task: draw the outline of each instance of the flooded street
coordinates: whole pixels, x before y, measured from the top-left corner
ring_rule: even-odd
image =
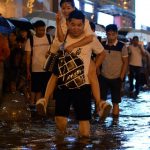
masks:
[[[137,99],[130,98],[124,95],[122,102],[120,106],[121,109],[120,116],[118,119],[110,117],[107,118],[105,122],[100,122],[98,118],[92,119],[91,123],[93,128],[91,128],[92,132],[90,139],[82,139],[78,138],[77,127],[77,123],[73,120],[69,118],[68,130],[68,134],[64,137],[57,133],[54,122],[53,118],[51,119],[34,119],[30,122],[21,123],[15,123],[10,125],[3,122],[0,123],[0,149],[5,150],[9,149],[16,150],[49,150],[47,149],[56,150],[149,150],[150,148],[150,91],[141,92]]]

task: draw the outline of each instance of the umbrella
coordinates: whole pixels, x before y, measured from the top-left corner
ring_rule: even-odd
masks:
[[[29,14],[26,16],[24,17],[27,18],[29,20],[31,20],[29,21],[33,23],[36,22],[37,20],[41,20],[45,22],[47,26],[51,26],[49,25],[55,26],[56,24],[56,20],[55,22],[56,18],[56,14],[54,12],[39,10],[37,10],[35,11],[30,14]]]
[[[121,36],[125,36],[130,32],[136,30],[134,28],[128,27],[122,27],[124,28],[120,28],[118,31],[118,34]]]
[[[27,30],[33,29],[33,26],[30,21],[25,18],[8,18],[8,19],[11,23],[15,25],[16,28]]]
[[[12,32],[15,27],[12,23],[11,23],[5,18],[0,16],[0,33],[8,34],[8,33]]]
[[[49,20],[51,20],[55,21],[56,17],[55,18],[56,14],[55,13],[47,11],[37,10],[38,11],[34,11],[34,12],[27,15],[26,18],[30,20],[35,17],[41,18]]]

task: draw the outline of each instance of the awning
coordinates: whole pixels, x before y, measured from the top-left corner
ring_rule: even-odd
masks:
[[[103,5],[99,7],[98,10],[104,13],[109,14],[115,16],[120,16],[125,15],[129,16],[133,18],[135,18],[135,13],[129,10],[126,10],[121,8],[114,5]]]
[[[128,38],[133,38],[133,36],[138,36],[140,41],[144,42],[145,43],[150,42],[150,31],[143,30],[141,29],[142,30],[134,29],[133,31],[127,32],[129,33],[125,36]]]

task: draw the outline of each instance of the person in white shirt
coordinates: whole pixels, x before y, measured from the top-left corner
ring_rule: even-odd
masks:
[[[139,43],[139,39],[138,36],[134,36],[132,40],[132,44],[128,46],[130,47],[128,47],[129,53],[129,78],[130,90],[130,94],[133,94],[134,90],[134,86],[133,82],[134,78],[136,80],[135,87],[135,95],[136,97],[139,93],[140,89],[140,73],[142,65],[142,58],[145,54],[145,51],[143,46]]]
[[[67,123],[67,119],[69,115],[70,108],[71,104],[74,107],[76,119],[79,121],[79,132],[80,136],[85,137],[89,137],[90,135],[90,130],[91,108],[91,91],[90,82],[88,76],[89,69],[91,58],[91,54],[93,50],[101,60],[101,55],[104,51],[103,47],[96,37],[95,37],[92,42],[83,46],[76,48],[72,49],[72,53],[74,53],[80,58],[81,58],[84,64],[84,69],[85,83],[80,88],[74,89],[70,89],[65,86],[59,89],[60,83],[64,82],[57,79],[60,79],[60,68],[56,67],[48,83],[49,88],[48,89],[47,93],[48,93],[48,97],[52,95],[54,91],[55,87],[56,88],[55,99],[56,100],[55,107],[55,120],[57,128],[63,133],[67,132],[66,131]],[[65,46],[72,44],[72,43],[80,41],[81,39],[85,37],[85,35],[83,31],[85,22],[85,17],[81,11],[75,10],[69,15],[68,28],[68,33]],[[48,100],[47,95],[46,93],[45,95],[45,99]],[[42,101],[46,103],[45,106],[47,105],[48,101]],[[61,63],[61,61],[58,62]],[[46,109],[46,107],[43,108]],[[37,105],[38,107],[38,102]]]
[[[46,87],[48,81],[50,76],[50,72],[47,72],[43,70],[43,67],[46,60],[46,58],[45,56],[49,48],[49,43],[45,32],[46,30],[46,26],[44,22],[40,20],[39,20],[34,23],[34,25],[36,33],[33,37],[32,44],[31,43],[31,39],[28,39],[25,48],[26,53],[27,73],[27,80],[31,80],[31,99],[30,103],[31,105],[36,103],[37,100],[42,97],[45,91]]]
[[[56,18],[56,28],[55,37],[52,45],[51,46],[50,52],[52,53],[56,53],[58,50],[60,46],[65,39],[67,32],[68,28],[67,27],[67,20],[69,16],[69,14],[75,10],[77,10],[75,7],[74,1],[72,0],[61,0],[60,2],[61,12],[58,12]],[[97,76],[96,69],[98,68],[98,64],[101,64],[105,56],[105,55],[104,51],[101,55],[101,59],[97,60],[95,64],[92,60],[90,63],[90,65],[88,75],[92,89],[92,93],[97,106],[97,108],[99,108],[98,106],[99,104],[101,105],[101,109],[100,117],[104,119],[109,115],[111,109],[111,105],[108,103],[100,99],[100,91],[99,84]],[[96,37],[94,32],[92,31],[88,20],[86,18],[85,21],[83,31],[85,36],[81,38],[78,41],[70,43],[65,45],[65,52],[66,50],[69,54],[73,49],[81,47],[88,44],[93,41]],[[48,93],[46,89],[46,93],[45,95],[49,95],[47,93]],[[47,89],[49,88],[47,85]],[[45,96],[46,98],[48,97],[46,96]],[[100,101],[101,103],[99,103]],[[97,63],[98,62],[100,63]]]

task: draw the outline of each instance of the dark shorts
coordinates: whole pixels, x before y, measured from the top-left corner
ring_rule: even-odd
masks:
[[[31,91],[34,92],[42,92],[42,94],[44,94],[46,89],[47,84],[49,80],[51,73],[49,72],[32,72],[31,75]]]
[[[90,120],[91,118],[91,89],[90,85],[84,85],[79,89],[75,89],[71,90],[67,89],[57,89],[55,93],[56,104],[55,109],[55,116],[61,116],[68,117],[69,115],[70,110],[70,106],[72,105],[74,109],[76,119],[80,121],[81,120]]]
[[[120,78],[113,79],[109,79],[102,76],[100,76],[100,87],[101,95],[101,99],[106,100],[107,100],[107,97],[109,90],[111,95],[112,101],[112,103],[120,103],[121,101],[121,86],[122,82]]]

